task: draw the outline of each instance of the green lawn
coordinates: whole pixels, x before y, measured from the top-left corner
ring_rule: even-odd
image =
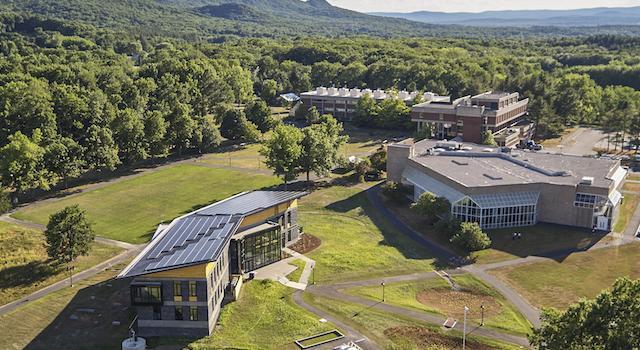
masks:
[[[462,288],[461,292],[452,291],[451,286],[443,279],[438,277],[424,280],[386,284],[385,289],[385,302],[394,305],[406,308],[415,309],[454,318],[461,319],[464,306],[468,306],[470,310],[468,317],[475,324],[481,324],[481,305],[485,307],[485,325],[488,327],[522,336],[529,334],[531,330],[531,324],[509,303],[496,291],[486,284],[470,275],[453,275],[453,280]],[[381,300],[381,286],[368,286],[346,290],[350,294],[374,300]]]
[[[195,208],[220,200],[237,193],[273,185],[280,183],[276,177],[255,175],[222,169],[214,169],[192,165],[178,165],[112,184],[87,192],[67,197],[61,200],[31,206],[14,214],[15,218],[46,224],[49,215],[69,205],[78,204],[87,211],[88,217],[93,223],[98,235],[132,243],[142,243],[147,241],[159,223],[168,221]]]
[[[565,308],[582,297],[593,298],[602,290],[610,287],[617,278],[627,276],[640,279],[640,244],[634,243],[620,247],[601,249],[589,252],[577,253],[571,255],[562,262],[548,261],[500,269],[491,271],[516,289],[534,305],[540,307],[545,306],[550,307]]]
[[[46,250],[44,246],[44,234],[40,231],[26,228],[6,223],[0,221],[0,281],[0,306],[68,277],[66,269],[61,267],[56,267],[48,261]],[[94,243],[89,256],[78,258],[74,265],[76,273],[91,267],[118,254],[122,249],[104,244]]]
[[[580,249],[588,247],[598,242],[610,240],[610,237],[592,234],[590,230],[542,223],[534,226],[494,230],[487,231],[492,241],[492,247],[482,251],[474,253],[473,255],[478,263],[489,263],[514,259],[521,257],[533,256],[545,253],[569,249]],[[517,232],[522,234],[522,238],[518,240],[512,240],[512,232]]]
[[[640,174],[636,173],[632,173],[634,174],[630,174],[628,177],[629,180],[640,181]]]
[[[624,196],[623,202],[620,207],[618,216],[615,222],[613,229],[616,233],[617,232],[623,233],[626,228],[640,202],[640,195],[634,194],[625,193]]]
[[[286,276],[288,280],[295,282],[299,282],[301,276],[304,269],[306,265],[306,262],[300,259],[295,259],[288,263],[297,267],[296,270],[295,270]]]
[[[128,327],[134,316],[126,306],[129,302],[126,290],[130,280],[115,280],[111,279],[126,265],[123,263],[106,270],[91,278],[75,283],[74,288],[65,288],[17,309],[0,317],[0,328],[2,332],[0,336],[0,349],[30,349],[34,350],[65,349],[71,350],[76,349],[108,350],[119,349],[121,341],[128,336]],[[81,312],[77,309],[94,308],[94,313]],[[120,326],[112,326],[112,321],[120,321]],[[71,320],[72,315],[79,316],[78,320]]]
[[[385,349],[438,350],[456,350],[462,347],[461,333],[457,331],[443,332],[441,326],[424,323],[396,314],[387,313],[360,305],[305,293],[304,297],[306,301],[321,309],[325,310],[350,325]],[[492,349],[519,349],[519,347],[509,344],[502,343],[489,339],[472,335],[467,335],[467,348],[471,350],[480,348],[481,343],[483,350]]]
[[[321,239],[322,245],[308,255],[316,261],[315,279],[318,283],[363,279],[383,275],[387,276],[433,270],[433,257],[425,252],[419,245],[402,234],[381,218],[380,214],[373,209],[364,192],[371,184],[353,186],[343,186],[339,185],[315,191],[300,201],[300,211],[299,220],[305,231]]]
[[[219,326],[211,336],[197,341],[189,345],[190,349],[197,350],[208,349],[298,349],[293,342],[297,339],[303,338],[336,328],[331,323],[320,323],[318,317],[297,306],[292,300],[293,290],[273,281],[264,280],[246,283],[243,287],[241,299],[224,307],[219,322]]]

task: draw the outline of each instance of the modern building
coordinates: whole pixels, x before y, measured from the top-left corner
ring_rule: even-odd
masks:
[[[280,260],[283,256],[282,248],[298,240],[300,229],[297,222],[297,201],[305,192],[269,191],[255,191],[240,194],[179,217],[166,226],[161,226],[145,249],[119,274],[118,278],[133,278],[130,285],[131,303],[136,309],[138,334],[145,336],[175,336],[198,337],[209,335],[214,328],[223,303],[234,299],[240,288],[244,274]]]
[[[378,102],[390,98],[398,98],[402,100],[409,106],[411,106],[420,93],[418,91],[410,92],[404,91],[394,92],[382,90],[337,88],[332,88],[319,87],[314,90],[300,94],[300,97],[303,105],[308,108],[315,106],[320,114],[332,114],[335,118],[345,121],[351,121],[355,112],[358,101],[363,96],[368,95]],[[428,92],[421,95],[423,101],[436,101],[445,102],[449,101],[449,96],[439,96]]]
[[[388,146],[388,179],[410,186],[413,190],[413,199],[417,200],[422,193],[430,192],[451,202],[451,216],[467,222],[476,222],[485,229],[502,228],[532,225],[541,222],[596,229],[606,231],[610,230],[623,197],[620,190],[627,173],[618,160],[514,150],[509,150],[472,144],[447,141],[425,140],[414,143],[411,139]]]
[[[474,96],[466,96],[452,101],[428,100],[412,107],[412,121],[417,123],[418,129],[429,127],[436,139],[450,139],[457,138],[466,142],[481,143],[485,132],[491,130],[500,146],[515,146],[520,140],[529,139],[534,135],[534,125],[526,120],[528,104],[528,99],[520,99],[518,93],[494,92],[488,92]]]

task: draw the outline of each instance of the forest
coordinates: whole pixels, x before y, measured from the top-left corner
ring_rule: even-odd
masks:
[[[274,127],[266,105],[278,105],[280,93],[300,93],[320,85],[324,86],[418,90],[460,96],[491,90],[517,91],[530,99],[530,117],[538,123],[539,138],[557,135],[566,128],[580,124],[600,126],[636,141],[640,136],[640,67],[638,37],[614,34],[568,37],[452,38],[431,37],[384,39],[365,37],[232,38],[220,43],[185,40],[173,37],[133,34],[95,27],[85,23],[4,12],[0,16],[0,173],[2,185],[19,193],[51,187],[90,172],[110,171],[145,159],[212,151],[225,139],[257,143],[263,133]],[[406,116],[388,116],[395,110],[392,105],[385,113],[385,123],[370,121],[372,127],[407,128]]]

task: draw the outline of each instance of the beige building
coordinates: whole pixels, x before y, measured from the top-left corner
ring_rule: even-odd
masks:
[[[523,151],[501,152],[501,148],[491,148],[474,144],[425,140],[415,143],[410,139],[388,146],[388,179],[413,187],[414,201],[424,192],[431,192],[438,196],[447,198],[451,204],[451,215],[463,221],[477,222],[485,229],[525,226],[542,222],[609,231],[617,214],[619,205],[623,199],[620,190],[627,173],[617,160]]]

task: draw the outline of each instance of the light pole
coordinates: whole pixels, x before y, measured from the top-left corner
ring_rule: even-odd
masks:
[[[315,285],[315,268],[316,266],[315,261],[312,265],[312,285]]]
[[[481,304],[480,309],[481,307],[481,322],[480,326],[484,326],[484,308],[485,310],[484,304]]]
[[[463,350],[467,349],[466,348],[466,327],[467,313],[469,310],[469,309],[466,305],[464,308],[464,313],[463,332]]]
[[[383,282],[381,283],[382,289],[382,302],[385,302],[385,282]]]

